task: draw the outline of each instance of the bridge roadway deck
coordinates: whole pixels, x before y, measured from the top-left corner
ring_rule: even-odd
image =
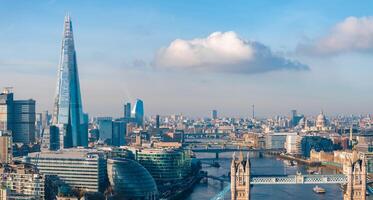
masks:
[[[277,176],[271,175],[265,175],[255,176],[255,175],[250,177],[250,184],[253,185],[275,184],[343,184],[347,183],[347,178],[346,176],[342,174],[326,175],[310,175],[306,174],[308,175],[275,175]],[[230,177],[222,177],[206,176],[206,178],[209,178],[220,181],[228,182],[230,181]]]
[[[310,175],[306,174],[308,175],[297,175],[275,176],[255,176],[251,177],[250,184],[254,185],[257,184],[310,184],[342,184],[347,183],[347,178],[346,176],[342,174],[328,175]]]
[[[195,149],[191,148],[191,151],[196,152],[202,152],[206,153],[210,152],[212,153],[216,152],[220,153],[225,152],[232,152],[239,151],[246,152],[250,151],[255,152],[281,152],[284,150],[282,149],[260,149],[242,148],[201,148]]]

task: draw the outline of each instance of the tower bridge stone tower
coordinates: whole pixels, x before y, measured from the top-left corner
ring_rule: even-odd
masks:
[[[365,157],[363,155],[359,155],[355,150],[352,154],[351,158],[347,159],[346,163],[344,163],[343,168],[343,172],[347,177],[348,182],[347,183],[344,190],[343,199],[346,200],[366,200],[366,180],[367,176],[366,161]]]
[[[234,152],[231,164],[231,199],[234,200],[250,200],[250,167],[249,152],[247,155],[246,160],[245,160],[242,152],[240,152],[239,156],[237,159]]]

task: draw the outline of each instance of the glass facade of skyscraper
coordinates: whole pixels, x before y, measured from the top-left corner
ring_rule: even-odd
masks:
[[[35,107],[35,101],[31,99],[27,100],[14,100],[14,94],[9,90],[4,90],[4,92],[0,94],[0,130],[7,131],[11,131],[12,133],[13,141],[18,143],[23,143],[27,144],[35,142],[35,122],[36,118]]]
[[[135,105],[133,109],[132,114],[134,117],[136,122],[139,126],[143,126],[144,120],[144,108],[143,101],[139,99],[137,99]]]
[[[66,16],[65,19],[60,62],[58,72],[58,78],[56,95],[53,116],[53,124],[59,127],[60,135],[64,135],[60,137],[61,147],[68,148],[78,146],[86,146],[87,144],[86,137],[87,131],[83,130],[86,126],[84,124],[80,88],[76,55],[73,36],[72,24],[70,16]]]

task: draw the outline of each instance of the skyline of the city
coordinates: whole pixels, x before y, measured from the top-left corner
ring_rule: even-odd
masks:
[[[348,114],[368,114],[373,112],[370,105],[373,97],[369,90],[372,86],[369,74],[373,71],[369,67],[373,36],[373,19],[366,3],[359,5],[349,2],[332,10],[326,9],[336,2],[326,2],[324,8],[317,7],[317,3],[301,3],[290,1],[280,6],[273,3],[256,2],[231,5],[227,7],[228,2],[221,2],[212,7],[206,2],[196,5],[188,5],[183,9],[179,3],[164,4],[127,2],[115,7],[113,2],[103,5],[99,1],[74,3],[70,2],[50,1],[18,5],[7,2],[0,8],[1,16],[0,25],[5,28],[0,33],[0,42],[4,48],[0,50],[0,67],[3,72],[0,81],[0,87],[13,86],[17,99],[32,98],[36,100],[38,113],[44,110],[52,111],[54,90],[62,29],[61,24],[63,17],[67,11],[71,12],[75,23],[75,36],[79,53],[78,57],[84,109],[92,116],[121,116],[123,103],[139,98],[143,100],[147,115],[183,113],[188,116],[209,116],[212,109],[217,109],[220,116],[250,116],[252,103],[256,105],[256,116],[288,115],[292,108],[306,115],[317,115],[322,109],[327,115]],[[271,17],[265,16],[267,10],[272,11]],[[13,15],[14,10],[24,11]],[[232,13],[221,16],[217,13]],[[204,10],[210,11],[208,15],[204,14]],[[247,13],[244,7],[252,11]],[[344,11],[347,6],[349,12]]]

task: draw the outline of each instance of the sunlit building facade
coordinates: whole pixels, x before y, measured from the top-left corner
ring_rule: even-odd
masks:
[[[35,142],[35,122],[36,118],[35,107],[36,102],[32,99],[24,100],[14,100],[14,95],[10,88],[5,88],[3,92],[0,95],[0,130],[7,131],[11,131],[12,136],[14,142],[19,143],[29,144]]]
[[[53,120],[51,122],[59,128],[61,148],[67,148],[79,146],[87,146],[88,144],[85,134],[89,134],[83,129],[85,128],[83,116],[81,96],[78,71],[76,55],[73,36],[72,24],[70,16],[66,16],[64,23],[64,30],[62,44],[61,54],[58,72],[58,78],[56,95],[54,105]]]
[[[136,122],[139,126],[143,126],[144,120],[144,108],[143,101],[139,99],[137,99],[134,107],[132,111],[132,115],[134,116]]]
[[[187,150],[177,149],[172,149],[153,148],[149,149],[143,149],[136,152],[136,160],[148,170],[153,177],[157,183],[173,182],[181,180],[189,175],[191,171],[191,159],[190,154]]]
[[[66,149],[58,151],[47,151],[39,153],[30,153],[28,156],[24,157],[24,162],[33,164],[37,164],[40,172],[46,175],[57,175],[60,179],[73,188],[91,192],[103,192],[107,185],[106,159],[105,155],[94,150],[71,148],[73,149]]]

